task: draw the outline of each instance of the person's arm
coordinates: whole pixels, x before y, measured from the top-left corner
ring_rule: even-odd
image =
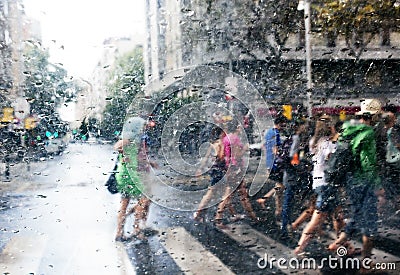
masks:
[[[129,144],[129,140],[125,139],[122,139],[118,141],[114,144],[114,150],[120,153],[123,153],[123,150],[126,145]]]
[[[205,155],[202,159],[200,165],[200,166],[196,172],[196,176],[200,176],[202,173],[202,169],[203,171],[205,164],[206,166],[206,163],[210,156],[213,150],[213,146],[215,145],[211,144],[208,149]]]
[[[396,125],[397,126],[394,126],[392,130],[392,134],[390,135],[392,135],[391,139],[395,147],[400,150],[400,126]]]

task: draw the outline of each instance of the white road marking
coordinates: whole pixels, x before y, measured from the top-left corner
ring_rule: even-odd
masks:
[[[219,258],[210,252],[183,228],[181,227],[175,227],[162,230],[160,228],[160,232],[164,232],[166,233],[161,235],[161,242],[176,263],[185,274],[234,274],[231,270],[222,263]]]
[[[260,257],[257,262],[254,262],[254,266],[258,266],[259,268],[267,273],[273,268],[275,268],[286,274],[294,274],[292,273],[301,274],[320,274],[318,270],[305,268],[296,268],[298,267],[302,267],[302,260],[296,258],[290,249],[286,246],[254,229],[250,226],[246,224],[236,224],[231,224],[229,229],[221,230],[232,239],[239,243],[244,247],[255,253]],[[307,268],[307,262],[304,262],[304,263]]]
[[[123,244],[112,241],[109,234],[100,235],[98,234],[91,234],[88,232],[82,235],[77,241],[77,245],[74,252],[69,259],[69,262],[62,274],[68,275],[71,274],[80,274],[84,275],[89,274],[102,274],[106,275],[111,274],[116,274],[127,275],[136,274],[125,248]]]
[[[19,235],[12,238],[7,244],[0,255],[0,273],[5,274],[36,274],[40,264],[42,255],[46,247],[47,242],[47,238],[45,236],[29,235]]]

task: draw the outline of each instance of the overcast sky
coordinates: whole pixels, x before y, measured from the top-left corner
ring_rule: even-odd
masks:
[[[144,25],[145,14],[144,13],[144,0],[29,0],[23,1],[27,15],[40,21],[42,29],[42,37],[44,45],[50,48],[51,52],[51,61],[56,62],[63,63],[65,68],[73,75],[78,75],[86,78],[89,76],[97,62],[102,43],[106,38],[113,37],[133,36],[142,39],[145,32]]]

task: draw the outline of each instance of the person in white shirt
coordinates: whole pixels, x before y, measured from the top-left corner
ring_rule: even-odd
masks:
[[[338,234],[341,227],[344,227],[343,218],[339,207],[338,194],[338,190],[327,184],[324,173],[329,156],[335,151],[336,145],[336,140],[333,130],[331,117],[324,115],[317,120],[314,136],[310,140],[310,151],[313,156],[313,169],[312,173],[313,179],[313,189],[317,195],[316,208],[313,213],[311,220],[304,229],[294,253],[298,255],[304,252],[304,250],[313,236],[319,229],[329,214],[333,214],[334,227]]]

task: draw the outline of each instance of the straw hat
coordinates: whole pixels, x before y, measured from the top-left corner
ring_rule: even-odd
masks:
[[[379,100],[375,99],[366,99],[361,102],[361,110],[358,112],[356,112],[356,115],[370,114],[373,115],[378,113],[381,112],[382,105],[381,104]]]

